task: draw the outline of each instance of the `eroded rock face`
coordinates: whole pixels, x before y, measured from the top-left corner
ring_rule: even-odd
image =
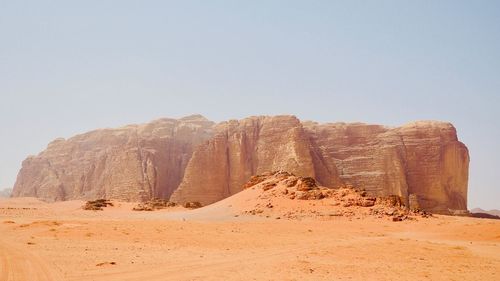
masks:
[[[272,170],[284,170],[303,175],[314,175],[314,168],[309,150],[308,136],[298,119],[292,116],[276,116],[272,117],[252,117],[238,121],[234,120],[219,124],[217,129],[218,133],[208,142],[201,145],[195,152],[186,170],[185,176],[179,187],[174,193],[171,200],[180,202],[189,201],[199,201],[204,205],[212,203],[241,191],[244,183],[253,175]]]
[[[185,168],[190,159],[195,147],[212,136],[214,123],[201,116],[189,116],[178,120],[172,119],[160,119],[144,125],[132,125],[116,129],[108,129],[98,130],[76,136],[67,140],[58,139],[49,144],[46,150],[38,155],[27,158],[23,163],[14,188],[13,196],[34,196],[51,201],[57,200],[109,198],[131,201],[143,200],[155,197],[169,197],[182,180]]]
[[[407,206],[411,203],[416,207],[436,212],[447,213],[448,209],[457,210],[466,210],[467,195],[469,155],[466,146],[458,141],[455,128],[449,123],[433,121],[419,121],[396,128],[388,128],[376,125],[335,123],[329,124],[305,123],[304,125],[311,137],[312,149],[319,159],[315,164],[316,170],[324,171],[315,177],[325,186],[336,186],[339,182],[361,188],[376,196],[398,195],[405,198]],[[334,174],[329,173],[334,170]]]
[[[444,213],[454,210],[466,210],[469,155],[466,146],[458,141],[455,129],[450,123],[431,121],[417,122],[395,128],[357,123],[328,123],[302,122],[293,116],[262,116],[224,122],[216,125],[200,116],[177,119],[161,119],[148,124],[123,127],[119,129],[100,130],[77,136],[68,140],[56,140],[40,155],[25,160],[13,192],[13,196],[35,196],[51,200],[110,198],[126,200],[143,200],[155,197],[168,198],[179,203],[198,202],[207,205],[241,191],[250,177],[268,171],[283,170],[305,177],[314,177],[323,186],[335,187],[349,185],[365,190],[373,196],[399,195],[411,207]]]
[[[466,210],[469,158],[467,148],[457,138],[455,128],[449,123],[432,121],[418,122],[395,128],[357,123],[340,123],[320,124],[313,122],[301,122],[292,116],[279,116],[277,117],[254,117],[238,121],[233,121],[219,125],[219,133],[207,143],[198,148],[188,166],[182,183],[172,196],[172,200],[181,202],[192,200],[199,201],[206,205],[222,199],[243,189],[245,182],[253,175],[273,170],[285,170],[300,176],[310,176],[316,178],[321,185],[332,187],[350,185],[365,190],[373,196],[399,195],[409,207],[423,209],[446,214],[451,210]]]

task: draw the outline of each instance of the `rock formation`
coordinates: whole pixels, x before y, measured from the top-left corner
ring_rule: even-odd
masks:
[[[32,196],[50,200],[56,200],[109,198],[135,201],[148,199],[152,197],[169,197],[182,180],[185,168],[190,159],[195,147],[212,136],[214,123],[201,116],[189,116],[179,120],[171,119],[160,119],[144,125],[131,125],[116,129],[102,129],[75,136],[67,140],[58,139],[50,143],[45,151],[36,156],[28,157],[23,163],[14,187],[13,196]]]
[[[242,186],[253,175],[280,169],[303,175],[314,175],[314,169],[309,149],[308,135],[297,118],[288,116],[277,116],[273,117],[251,117],[238,121],[234,120],[219,124],[217,128],[218,133],[212,139],[198,147],[186,169],[185,176],[179,187],[174,193],[171,200],[176,201],[198,201],[205,205],[219,200],[236,193],[242,190]]]
[[[468,151],[465,145],[458,141],[455,128],[449,123],[430,121],[420,121],[392,129],[376,125],[335,123],[331,124],[318,124],[309,122],[304,124],[311,137],[312,152],[315,156],[315,170],[318,171],[316,177],[324,186],[335,186],[340,182],[362,188],[374,195],[382,196],[393,194],[406,198],[408,206],[410,196],[420,208],[446,213],[448,209],[457,210],[466,210],[469,160]]]
[[[6,189],[4,189],[0,190],[0,197],[10,197],[12,192],[12,189],[8,188]]]
[[[219,133],[207,143],[198,148],[188,166],[182,183],[171,198],[178,201],[193,200],[207,204],[217,201],[241,190],[242,186],[251,175],[271,170],[286,170],[298,175],[315,177],[324,186],[334,187],[345,184],[366,190],[371,194],[381,196],[394,194],[406,198],[407,205],[411,194],[413,203],[424,209],[445,213],[449,210],[466,210],[466,202],[469,158],[467,148],[457,140],[455,128],[449,123],[430,121],[413,123],[393,129],[377,125],[335,123],[329,124],[320,124],[312,122],[301,122],[293,116],[279,116],[277,117],[254,117],[220,124],[218,129]]]
[[[368,217],[384,218],[396,221],[410,220],[420,218],[426,218],[432,215],[424,211],[406,208],[399,196],[394,195],[375,197],[369,196],[367,192],[355,189],[351,187],[341,186],[335,189],[319,186],[313,177],[298,177],[284,171],[276,171],[254,176],[246,183],[243,191],[209,206],[205,210],[209,212],[224,208],[225,212],[236,216],[243,215],[253,215],[270,218],[281,219],[297,219],[314,218],[322,220],[335,219],[340,216],[361,218]]]
[[[375,196],[397,195],[404,199],[407,206],[448,214],[451,210],[466,210],[469,155],[466,146],[458,141],[455,128],[449,123],[433,121],[422,121],[395,128],[357,123],[328,123],[302,122],[293,116],[262,116],[224,122],[216,125],[200,116],[193,116],[178,120],[170,119],[161,119],[148,124],[129,126],[118,129],[99,130],[74,137],[68,140],[56,140],[48,146],[47,150],[36,156],[25,160],[14,189],[13,196],[35,196],[51,200],[110,198],[125,200],[145,200],[155,197],[168,198],[179,203],[198,201],[205,205],[215,202],[240,191],[251,176],[273,170],[285,170],[300,176],[315,177],[321,185],[331,187],[349,185],[362,189]]]
[[[482,215],[481,214],[485,214],[487,215],[496,217],[500,219],[500,210],[495,209],[489,210],[484,210],[480,208],[473,208],[475,209],[471,209],[470,212],[472,215],[473,217],[475,214],[479,214],[474,217],[478,217]],[[483,217],[489,217],[487,216],[481,216]]]

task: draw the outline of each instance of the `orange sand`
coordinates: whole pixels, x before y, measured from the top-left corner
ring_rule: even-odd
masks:
[[[280,219],[240,215],[236,217],[230,211],[237,200],[191,211],[179,208],[150,212],[133,212],[133,203],[118,203],[102,211],[85,211],[80,208],[84,203],[79,201],[44,203],[32,198],[0,199],[0,280],[68,280],[72,281],[83,280],[256,280],[500,280],[500,221],[474,218],[439,216],[432,218],[398,222],[372,217],[335,217],[329,220],[309,219]]]

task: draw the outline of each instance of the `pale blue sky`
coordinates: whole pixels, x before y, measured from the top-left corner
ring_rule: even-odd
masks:
[[[29,154],[37,154],[55,137],[68,137],[91,129],[143,122],[162,117],[178,117],[198,112],[215,121],[264,114],[296,114],[299,118],[321,121],[360,121],[398,126],[412,120],[431,119],[450,121],[456,125],[461,140],[469,147],[471,158],[469,194],[469,207],[500,208],[500,144],[500,1],[223,1],[0,1],[0,126],[2,134],[0,141],[0,187],[12,187],[22,160]]]

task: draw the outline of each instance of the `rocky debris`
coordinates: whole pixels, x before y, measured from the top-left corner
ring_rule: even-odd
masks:
[[[292,187],[297,185],[298,178],[296,177],[291,177],[293,178],[289,178],[285,181],[285,185],[288,187]]]
[[[252,175],[275,170],[288,171],[305,179],[299,191],[315,190],[305,178],[314,177],[319,185],[336,187],[350,185],[364,189],[373,196],[400,195],[403,204],[411,208],[451,214],[466,210],[469,156],[467,148],[458,140],[455,128],[450,123],[434,121],[418,121],[397,128],[359,123],[328,123],[302,122],[294,116],[257,116],[215,124],[201,116],[197,115],[178,119],[161,119],[146,124],[125,126],[121,128],[97,130],[66,139],[58,139],[50,143],[45,151],[24,160],[11,196],[35,196],[48,201],[103,198],[127,201],[146,201],[152,198],[166,198],[179,204],[196,201],[206,205],[223,199],[261,182],[262,178],[256,177],[246,184]],[[290,173],[281,173],[282,178],[290,178]],[[296,186],[291,179],[288,185]],[[314,198],[322,195],[316,192]]]
[[[401,207],[405,206],[405,205],[402,198],[400,196],[394,195],[388,195],[390,196],[386,196],[377,198],[378,204],[393,207]]]
[[[159,210],[171,207],[173,207],[177,206],[177,204],[173,202],[171,202],[165,199],[161,199],[157,198],[148,201],[139,203],[136,207],[133,208],[134,211],[152,211]]]
[[[419,210],[416,209],[412,210],[403,206],[393,205],[395,206],[390,206],[386,204],[389,201],[385,200],[379,200],[380,204],[376,206],[370,210],[370,214],[375,216],[382,217],[391,217],[393,221],[397,222],[398,221],[410,220],[418,218],[418,217],[423,218],[427,218],[432,217],[432,214],[428,212]]]
[[[185,205],[182,205],[186,208],[193,209],[204,207],[203,206],[200,202],[196,202],[196,201],[194,202],[187,202],[183,204]]]
[[[370,207],[375,205],[376,199],[377,198],[368,197],[370,198],[365,198],[361,199],[361,201],[360,206],[365,207]]]
[[[303,191],[302,187],[301,190],[294,193],[292,192],[294,194],[293,199],[306,200],[317,200],[322,199],[328,196],[329,193],[328,190],[322,190],[318,189]]]
[[[396,222],[398,221],[402,221],[408,219],[408,216],[406,215],[397,215],[392,217],[392,221]]]
[[[269,175],[255,175],[251,177],[247,183],[243,185],[243,189],[249,188],[262,182],[267,179],[267,176]]]
[[[87,201],[85,205],[82,208],[85,210],[104,210],[102,209],[109,206],[113,206],[113,203],[106,199],[96,199],[98,200],[88,201]]]
[[[354,217],[359,218],[365,216],[370,216],[389,219],[395,222],[419,218],[427,218],[432,216],[430,213],[416,209],[412,210],[405,206],[401,197],[394,195],[383,196],[379,197],[371,196],[366,191],[357,189],[351,186],[341,186],[337,188],[330,188],[318,186],[313,178],[307,177],[300,177],[289,173],[285,178],[282,171],[262,174],[253,178],[259,178],[259,184],[249,185],[251,189],[261,190],[262,192],[255,200],[256,204],[251,208],[242,212],[242,214],[293,219],[308,217]],[[269,212],[275,212],[274,208],[280,210],[280,205],[275,201],[280,198],[292,201],[297,201],[296,207],[291,208],[277,216]],[[300,208],[302,202],[310,202],[307,208]],[[323,208],[317,208],[315,201],[322,202]],[[289,203],[284,202],[285,205]]]
[[[275,187],[276,186],[276,182],[265,182],[267,183],[263,184],[262,188],[265,192],[266,191]]]
[[[252,209],[254,210],[245,211],[242,213],[247,214],[253,215],[262,214],[264,211],[262,209]]]
[[[297,181],[297,190],[300,191],[308,191],[313,189],[317,187],[316,181],[314,178],[310,177],[299,177]]]
[[[96,264],[96,266],[100,266],[98,267],[102,266],[111,265],[116,265],[116,262],[112,261],[113,262],[104,262]]]

